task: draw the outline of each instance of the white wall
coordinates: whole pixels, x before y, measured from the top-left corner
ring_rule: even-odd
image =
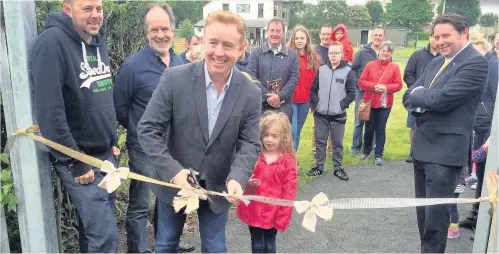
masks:
[[[235,12],[239,15],[244,19],[273,19],[274,1],[272,0],[236,0],[238,1],[230,0],[213,0],[207,4],[203,8],[203,19],[206,19],[209,13],[216,10],[223,10],[223,4],[229,4],[229,10]],[[237,12],[236,4],[250,4],[250,12],[248,13]],[[263,13],[263,18],[258,18],[258,6],[259,2],[264,4]]]

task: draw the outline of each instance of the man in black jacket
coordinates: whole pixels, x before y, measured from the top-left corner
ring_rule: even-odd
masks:
[[[63,4],[63,11],[49,15],[45,23],[45,29],[33,43],[30,64],[33,84],[36,115],[42,135],[48,139],[72,149],[103,160],[107,160],[117,166],[112,147],[117,143],[116,131],[117,127],[113,104],[112,81],[105,33],[101,28],[103,22],[102,1],[65,0]],[[84,252],[117,253],[117,223],[114,215],[115,195],[98,186],[103,178],[101,170],[51,149],[50,155],[55,171],[66,189],[69,193],[79,216],[80,252]]]
[[[438,56],[438,52],[435,41],[432,35],[429,38],[429,42],[427,46],[414,52],[409,59],[405,69],[403,78],[408,87],[412,86],[422,75],[425,69],[431,60]],[[415,117],[409,113],[408,114],[406,125],[410,130],[410,141],[412,145],[413,136],[416,126]],[[412,154],[412,147],[411,151],[406,159],[406,162],[412,163],[413,159]]]

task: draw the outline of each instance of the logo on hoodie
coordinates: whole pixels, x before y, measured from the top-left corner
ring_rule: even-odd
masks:
[[[87,56],[85,47],[82,43],[83,59],[84,59],[80,64],[81,71],[78,77],[82,80],[84,80],[80,86],[80,88],[85,88],[90,89],[92,83],[96,82],[97,88],[92,89],[94,93],[97,93],[107,91],[112,89],[112,82],[110,69],[111,68],[101,61],[99,50],[97,47],[97,56]],[[89,63],[94,63],[97,62],[96,67],[91,67]]]

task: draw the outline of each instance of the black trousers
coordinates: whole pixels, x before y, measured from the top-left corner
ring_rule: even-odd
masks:
[[[457,184],[462,167],[449,166],[425,162],[414,160],[415,192],[416,198],[452,198],[455,188]],[[448,205],[435,205],[416,208],[418,225],[420,236],[422,253],[444,253],[447,241],[447,234],[450,218]]]
[[[277,231],[275,228],[269,229],[264,229],[256,227],[249,226],[249,230],[251,235],[251,241],[252,253],[276,253],[276,237]]]

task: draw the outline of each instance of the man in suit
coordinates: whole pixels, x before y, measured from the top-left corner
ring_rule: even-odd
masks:
[[[477,51],[470,44],[468,40],[469,26],[465,17],[455,14],[447,13],[439,16],[435,19],[433,27],[433,34],[438,50],[441,55],[430,62],[424,74],[404,93],[403,102],[408,111],[416,116],[416,129],[412,145],[413,149],[415,184],[415,193],[417,198],[448,198],[452,197],[462,168],[467,165],[470,155],[470,147],[472,135],[472,129],[476,111],[487,76],[487,60]],[[450,217],[446,205],[437,205],[417,208],[417,218],[421,241],[421,252],[444,253],[446,248],[447,232]]]
[[[261,147],[259,136],[259,122],[261,114],[261,89],[234,67],[239,56],[243,53],[246,27],[244,21],[237,15],[228,11],[214,11],[207,17],[204,31],[204,60],[191,64],[166,69],[138,125],[138,138],[153,170],[153,176],[159,180],[185,186],[191,186],[188,178],[190,174],[189,168],[196,170],[196,176],[203,188],[219,192],[226,191],[229,195],[228,199],[216,196],[211,196],[213,203],[201,199],[198,211],[202,252],[226,252],[225,237],[225,228],[228,217],[229,202],[236,203],[251,175]],[[152,184],[151,188],[158,198],[158,230],[154,249],[157,253],[176,252],[182,230],[186,217],[183,210],[175,213],[172,203],[173,197],[178,193],[178,189],[167,188]]]

